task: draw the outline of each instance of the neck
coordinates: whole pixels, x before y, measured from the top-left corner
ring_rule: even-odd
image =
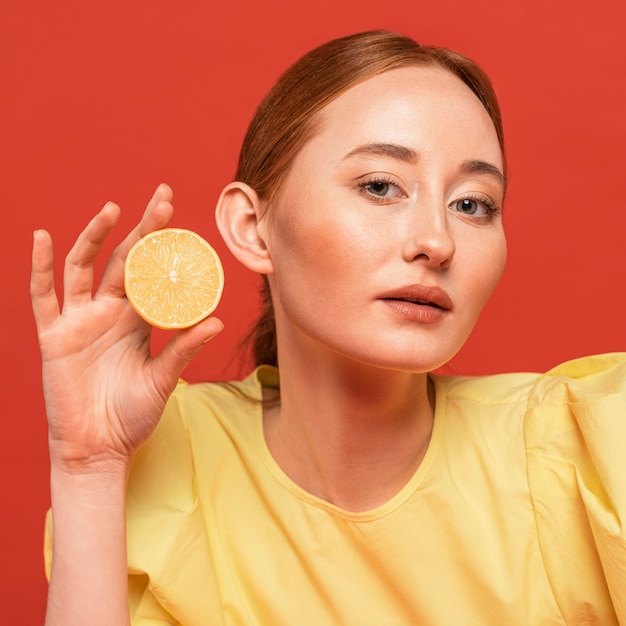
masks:
[[[398,493],[417,469],[426,451],[432,430],[433,412],[426,374],[417,374],[370,367],[341,358],[330,358],[321,363],[314,360],[290,359],[288,354],[281,362],[281,404],[266,411],[264,423],[267,444],[276,461],[295,482],[312,494],[347,510],[364,511],[380,506]]]

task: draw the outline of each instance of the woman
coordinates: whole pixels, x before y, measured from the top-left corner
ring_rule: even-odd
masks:
[[[149,357],[149,329],[132,311],[123,295],[123,262],[129,247],[141,236],[166,224],[173,212],[169,187],[159,186],[139,224],[114,253],[93,298],[93,261],[120,212],[108,203],[82,233],[67,258],[63,315],[53,290],[51,239],[43,230],[34,236],[32,295],[41,348],[50,437],[54,539],[47,624],[504,624],[620,623],[626,621],[626,494],[623,443],[626,439],[626,364],[623,356],[611,355],[569,363],[545,375],[510,375],[470,379],[428,375],[458,352],[498,281],[507,255],[501,213],[507,183],[500,114],[489,80],[470,60],[450,51],[420,47],[414,41],[383,31],[342,38],[312,51],[288,70],[262,103],[244,141],[236,181],[224,189],[215,212],[219,229],[231,251],[245,266],[267,278],[266,309],[256,333],[257,370],[245,381],[228,385],[175,385],[185,365],[222,327],[214,317],[176,335],[157,358]]]

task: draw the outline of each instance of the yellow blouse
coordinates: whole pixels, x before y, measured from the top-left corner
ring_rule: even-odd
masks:
[[[401,626],[626,624],[626,354],[611,354],[572,361],[543,374],[508,374],[484,377],[435,377],[436,408],[432,438],[422,465],[400,492],[384,505],[369,512],[349,513],[311,495],[292,482],[276,464],[264,443],[260,405],[224,384],[179,384],[155,433],[138,454],[128,487],[129,587],[133,625],[182,624],[186,626]],[[262,385],[277,384],[277,372],[261,367],[234,388],[260,399]]]

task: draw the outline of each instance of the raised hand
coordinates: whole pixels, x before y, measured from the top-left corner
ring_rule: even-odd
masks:
[[[166,225],[173,213],[171,189],[161,184],[152,197],[140,222],[116,249],[109,260],[100,283],[94,291],[94,263],[103,243],[118,220],[121,211],[114,203],[107,203],[79,236],[66,259],[62,311],[54,287],[52,240],[47,231],[36,231],[34,235],[31,294],[42,358],[44,394],[48,419],[51,462],[69,473],[105,473],[121,466],[127,467],[136,450],[152,432],[180,374],[206,341],[218,333],[223,326],[217,318],[210,318],[191,328],[177,332],[158,356],[150,357],[150,327],[131,308],[125,296],[123,283],[124,261],[130,247],[142,236]]]

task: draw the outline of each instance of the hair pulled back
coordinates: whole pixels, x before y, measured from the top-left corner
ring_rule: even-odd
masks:
[[[295,156],[303,145],[313,134],[318,112],[351,87],[389,70],[410,66],[437,66],[448,70],[462,80],[480,100],[493,122],[504,160],[504,141],[501,115],[498,101],[488,76],[476,63],[460,53],[448,49],[421,45],[411,38],[387,31],[370,31],[335,39],[312,50],[297,61],[282,74],[260,104],[249,126],[240,151],[236,180],[246,183],[255,190],[261,200],[268,201],[276,194]],[[251,343],[255,364],[277,365],[276,331],[273,307],[267,278],[263,277],[261,294],[262,314],[243,345]]]

